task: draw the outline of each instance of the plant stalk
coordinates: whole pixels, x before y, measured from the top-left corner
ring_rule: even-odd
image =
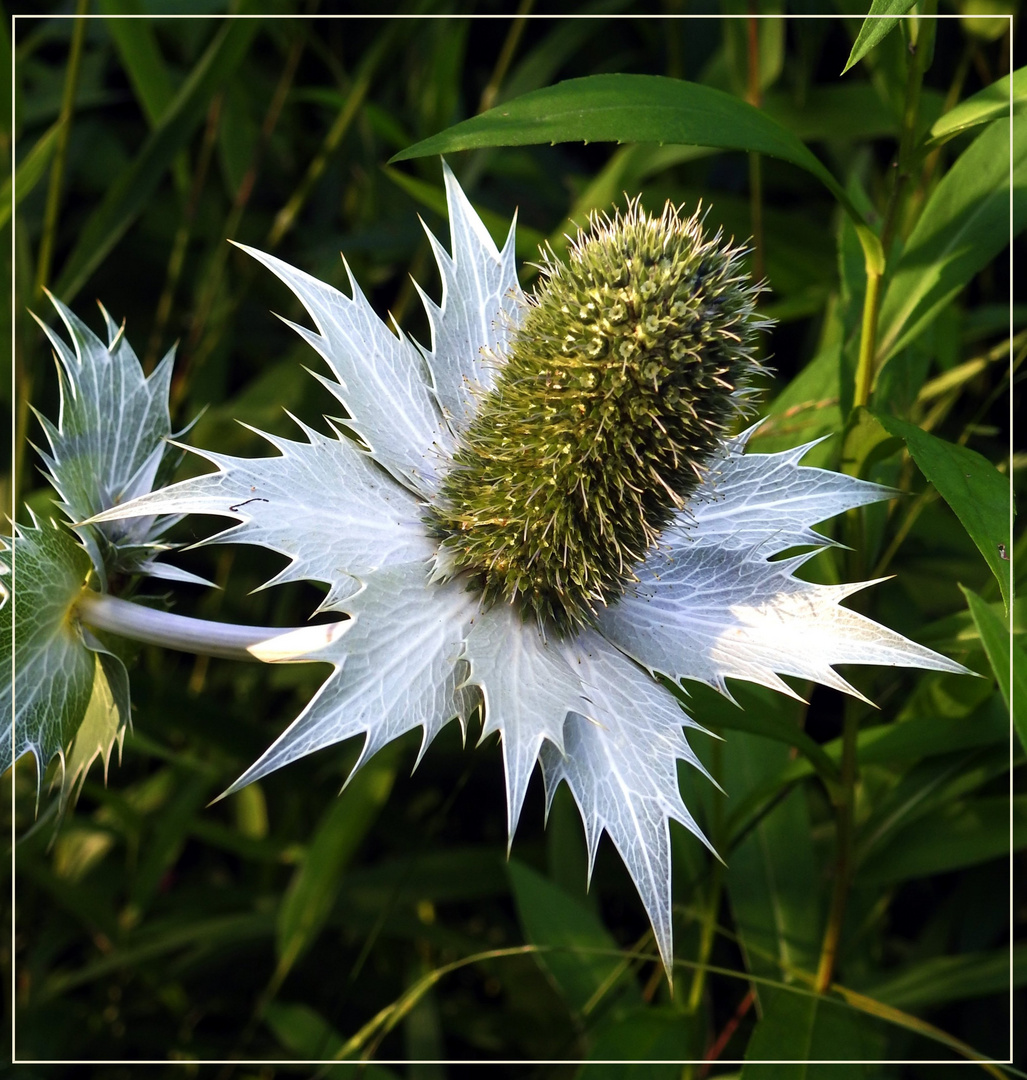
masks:
[[[61,124],[51,165],[39,252],[37,260],[34,296],[38,299],[49,280],[61,200],[67,150],[79,79],[87,21],[88,0],[78,0],[60,111]]]
[[[763,205],[762,164],[760,152],[749,152],[750,221],[752,233],[753,263],[753,275],[756,280],[763,280],[765,276],[765,267],[763,233]],[[758,5],[754,0],[750,0],[747,24],[747,85],[746,100],[756,108],[762,108],[760,62],[759,20],[755,17]]]
[[[936,0],[925,0],[923,16],[916,20],[917,36],[908,68],[903,122],[892,188],[884,215],[880,240],[885,263],[899,222],[899,209],[905,188],[914,171],[919,155],[915,142],[923,77],[933,48]],[[853,407],[867,406],[881,359],[878,355],[878,325],[882,295],[885,266],[873,267],[868,264],[858,361],[855,379]]]
[[[257,657],[248,651],[250,647],[290,632],[289,628],[247,626],[190,618],[150,608],[91,590],[84,590],[74,604],[74,611],[87,626],[149,644],[216,657],[257,662]]]
[[[838,852],[833,893],[823,940],[814,988],[817,993],[825,993],[830,989],[840,941],[852,866],[855,784],[857,772],[857,753],[859,726],[859,714],[854,701],[847,701],[845,709],[841,767],[841,782],[838,793],[837,812],[837,838]]]
[[[916,37],[908,67],[905,106],[894,180],[883,221],[880,240],[885,264],[878,266],[867,265],[867,282],[862,319],[860,344],[853,399],[853,408],[867,406],[879,364],[877,336],[885,266],[898,225],[902,194],[919,158],[915,142],[923,77],[933,49],[937,0],[924,0],[924,14],[915,21]],[[837,857],[834,886],[815,982],[815,991],[823,994],[830,988],[839,947],[852,867],[853,827],[859,722],[857,702],[848,701],[845,708],[840,785],[836,798],[837,822]]]

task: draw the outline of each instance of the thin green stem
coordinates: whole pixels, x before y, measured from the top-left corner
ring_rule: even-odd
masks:
[[[715,861],[712,872],[708,898],[704,913],[697,959],[690,988],[687,1008],[690,1013],[696,1013],[701,1005],[706,983],[707,966],[716,937],[717,921],[722,889],[723,865]]]
[[[257,657],[249,651],[251,647],[290,632],[289,628],[246,626],[190,618],[150,608],[91,590],[84,590],[75,604],[75,611],[84,624],[98,630],[107,631],[138,641],[188,652],[239,660],[255,661]]]
[[[916,138],[923,77],[933,49],[936,0],[925,0],[923,16],[915,21],[917,36],[907,70],[907,82],[901,135],[891,192],[883,219],[880,241],[885,263],[900,220],[899,212],[905,188],[917,165],[920,155],[916,145]],[[878,355],[878,325],[883,289],[885,265],[871,266],[868,262],[859,351],[856,371],[853,404],[854,408],[868,404],[874,381],[881,359]]]
[[[855,379],[853,407],[867,406],[876,370],[875,359],[877,344],[877,331],[883,282],[883,272],[868,268],[861,328],[860,346]]]
[[[841,769],[842,780],[837,797],[837,843],[838,851],[833,892],[818,965],[814,988],[817,993],[826,993],[831,987],[839,947],[851,873],[854,828],[853,823],[859,725],[859,715],[856,701],[847,701],[845,707]]]
[[[210,105],[194,176],[190,185],[180,221],[175,233],[169,258],[164,289],[159,301],[153,327],[143,363],[144,372],[148,374],[156,367],[161,339],[170,314],[176,287],[181,273],[192,232],[195,216],[217,140],[224,94],[216,94]],[[181,365],[177,375],[180,384],[183,374]]]
[[[512,23],[493,71],[481,96],[478,109],[479,114],[493,108],[501,85],[505,78],[523,33],[527,17],[534,5],[534,0],[521,0],[515,18]]]
[[[85,17],[89,0],[78,0],[60,111],[60,126],[51,167],[36,272],[34,294],[36,298],[41,297],[43,288],[48,284],[60,208],[65,164],[79,76],[87,22]]]
[[[762,160],[759,152],[749,152],[750,219],[753,253],[753,276],[761,281],[765,275],[763,228]],[[747,101],[758,109],[762,106],[760,63],[759,20],[755,17],[758,5],[754,0],[750,0],[747,24]]]

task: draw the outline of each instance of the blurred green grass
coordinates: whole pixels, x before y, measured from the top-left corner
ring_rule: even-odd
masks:
[[[887,1059],[950,1058],[957,1052],[916,1029],[837,1005],[804,1013],[830,892],[836,826],[827,790],[785,743],[740,730],[734,707],[697,689],[695,712],[729,743],[699,742],[698,752],[730,791],[730,800],[697,782],[690,793],[729,864],[724,871],[674,831],[679,972],[672,997],[653,964],[644,915],[624,869],[604,844],[587,894],[580,823],[563,791],[543,833],[541,785],[534,779],[508,868],[500,757],[495,743],[473,751],[447,730],[412,777],[416,738],[378,756],[366,782],[336,796],[358,747],[326,751],[213,806],[208,805],[277,734],[315,690],[325,669],[237,666],[139,649],[133,673],[134,728],[106,783],[94,773],[73,816],[54,837],[52,805],[43,792],[38,819],[30,762],[12,776],[16,845],[15,1027],[18,1060],[312,1060],[332,1056],[393,1003],[355,1048],[385,1060],[571,1061],[593,1057],[744,1059],[747,1049],[803,1057],[795,1016],[819,1034],[806,1049]],[[376,307],[423,341],[428,331],[408,274],[437,296],[438,282],[417,214],[446,242],[437,159],[384,165],[398,151],[488,107],[562,79],[612,71],[673,75],[746,97],[753,80],[747,19],[674,19],[676,4],[579,4],[576,19],[481,19],[500,5],[407,4],[401,18],[304,18],[306,6],[276,3],[281,19],[117,18],[173,8],[104,0],[77,33],[74,19],[19,17],[14,27],[16,201],[13,223],[16,506],[49,504],[29,443],[40,436],[27,404],[56,416],[56,373],[27,308],[48,319],[43,283],[98,329],[92,299],[101,299],[151,365],[178,340],[172,421],[179,428],[205,409],[189,440],[226,452],[258,455],[263,445],[235,420],[291,435],[286,408],[313,424],[332,401],[300,367],[317,361],[269,312],[300,318],[291,297],[225,241],[253,243],[345,289],[341,250]],[[1008,994],[1008,876],[1010,753],[1000,692],[991,681],[861,670],[856,683],[882,710],[864,710],[855,822],[857,859],[836,978],[999,1059],[1007,1056]],[[711,205],[710,219],[740,238],[754,233],[775,317],[765,424],[754,446],[769,450],[833,432],[809,460],[837,467],[861,297],[862,255],[828,192],[796,167],[764,157],[755,195],[747,155],[675,146],[564,143],[462,152],[448,159],[498,239],[517,209],[523,258],[624,196]],[[906,44],[895,30],[840,82],[861,18],[844,17],[757,23],[758,86],[767,110],[806,140],[859,204],[881,214],[901,118]],[[1003,350],[1009,269],[1001,256],[989,259],[918,337],[899,348],[876,402],[1008,469],[1010,373]],[[893,451],[870,474],[910,492],[892,511],[863,521],[862,572],[897,576],[868,597],[876,618],[986,673],[988,664],[957,581],[1004,617],[995,580],[956,518],[907,460]],[[252,593],[281,563],[263,551],[212,548],[181,555],[181,563],[217,581],[224,591],[176,590],[176,610],[242,622],[297,626],[318,603],[310,585]],[[953,20],[941,21],[921,107],[924,124],[1007,70],[1008,43]],[[832,691],[814,689],[808,706],[742,687],[746,715],[798,726],[837,759],[843,705]],[[925,162],[905,204],[899,246],[970,135],[959,135]],[[810,567],[827,581],[852,574],[849,556],[830,551]],[[924,399],[925,381],[948,377],[948,387]],[[179,539],[196,539],[203,523],[185,521]],[[445,966],[482,953],[483,959],[433,978]],[[1025,314],[1014,317],[1019,363]],[[525,943],[540,951],[487,956]],[[1013,844],[1024,843],[1017,799]]]

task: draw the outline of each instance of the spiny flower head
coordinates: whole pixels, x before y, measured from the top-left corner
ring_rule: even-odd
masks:
[[[767,325],[754,311],[760,287],[751,283],[742,265],[746,249],[704,236],[700,211],[685,219],[669,202],[658,219],[647,215],[636,198],[623,216],[592,215],[588,234],[579,232],[566,264],[545,253],[540,285],[526,303],[494,386],[484,399],[454,458],[428,520],[444,542],[441,563],[451,572],[465,570],[488,603],[503,598],[535,617],[542,628],[565,632],[594,621],[596,610],[616,600],[663,529],[703,479],[705,464],[736,422],[759,364],[755,358],[758,331]]]
[[[758,288],[741,278],[741,251],[702,237],[700,222],[669,209],[654,221],[634,203],[622,217],[595,220],[565,266],[546,259],[543,283],[531,302],[520,293],[513,256],[513,231],[498,250],[449,169],[444,167],[453,252],[428,235],[444,282],[441,305],[421,293],[433,335],[428,349],[383,325],[351,277],[351,297],[270,255],[247,249],[294,290],[317,329],[291,324],[324,358],[335,378],[322,380],[347,410],[346,426],[361,439],[300,425],[302,439],[266,436],[278,453],[254,460],[201,451],[217,468],[99,515],[99,520],[159,513],[221,514],[236,522],[212,541],[258,544],[290,559],[273,582],[307,579],[328,583],[322,607],[349,618],[276,637],[250,650],[264,660],[324,660],[335,669],[301,715],[233,785],[231,791],[320,748],[360,734],[365,740],[358,765],[390,740],[420,728],[423,751],[448,722],[480,712],[483,738],[497,732],[502,740],[511,838],[537,761],[549,803],[566,782],[582,815],[591,870],[602,834],[609,834],[639,891],[668,971],[672,962],[670,820],[707,842],[680,795],[678,762],[706,771],[682,730],[699,727],[653,674],[705,683],[727,694],[729,678],[793,693],[781,674],[857,693],[833,668],[840,663],[903,665],[959,672],[966,669],[841,605],[866,583],[819,585],[796,576],[796,569],[831,542],[811,527],[844,511],[890,497],[890,489],[799,463],[809,446],[774,454],[746,453],[751,432],[725,434],[746,401],[760,321],[752,309]]]

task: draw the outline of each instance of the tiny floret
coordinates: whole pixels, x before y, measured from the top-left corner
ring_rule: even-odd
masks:
[[[430,509],[429,523],[447,549],[447,565],[465,573],[487,602],[506,600],[545,630],[564,634],[594,622],[598,611],[616,601],[670,520],[699,485],[708,461],[744,411],[754,376],[761,370],[757,357],[759,331],[768,325],[754,310],[761,286],[750,281],[741,266],[747,250],[704,233],[701,212],[686,217],[669,203],[659,218],[647,215],[636,198],[624,214],[592,216],[588,233],[579,232],[565,263],[546,252],[539,286],[525,302],[493,389],[484,398]]]

